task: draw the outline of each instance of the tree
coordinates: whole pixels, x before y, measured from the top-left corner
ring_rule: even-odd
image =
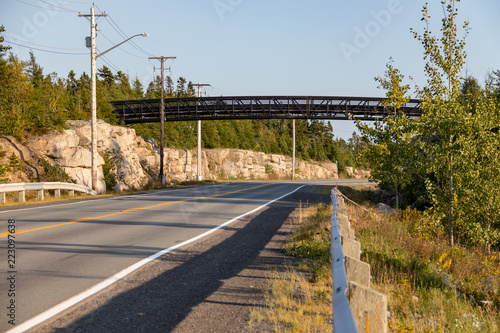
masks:
[[[430,30],[430,17],[426,3],[422,10],[425,27],[422,35],[412,30],[414,38],[421,42],[424,49],[425,71],[427,79],[427,85],[422,89],[418,89],[419,96],[422,101],[421,108],[423,113],[420,120],[418,145],[426,157],[432,162],[428,163],[428,171],[433,174],[434,180],[428,176],[426,180],[427,187],[437,213],[441,214],[446,212],[450,246],[454,246],[454,212],[457,202],[457,184],[454,180],[456,166],[460,163],[460,137],[468,130],[463,126],[467,111],[459,101],[461,81],[460,74],[465,62],[466,54],[464,50],[466,37],[469,31],[467,20],[463,24],[464,36],[458,40],[458,30],[456,18],[458,12],[454,1],[443,0],[442,5],[445,16],[442,20],[441,34],[439,38],[433,36]]]
[[[423,8],[424,32],[420,34],[412,31],[412,35],[423,45],[427,84],[422,88],[416,87],[421,103],[422,117],[412,120],[396,113],[372,127],[361,126],[366,138],[375,144],[368,152],[371,162],[376,162],[372,175],[376,180],[411,181],[412,175],[425,182],[428,200],[432,204],[430,212],[447,226],[450,247],[459,239],[474,244],[484,244],[487,250],[491,244],[500,243],[500,142],[500,107],[494,75],[490,76],[486,89],[482,89],[473,77],[462,78],[461,74],[465,61],[465,40],[469,30],[467,20],[463,25],[463,35],[460,39],[456,19],[457,13],[456,2],[442,0],[444,14],[439,38],[430,33],[430,17],[426,3]],[[376,78],[382,87],[389,90],[386,106],[396,110],[404,99],[398,99],[407,91],[407,86],[401,86],[402,75],[394,68],[392,58],[388,64],[385,78]]]
[[[7,51],[12,48],[11,47],[2,45],[3,41],[4,43],[4,38],[5,37],[1,36],[1,33],[5,32],[5,29],[3,25],[1,25],[0,28],[0,57],[1,59],[4,55],[6,50]]]
[[[407,175],[414,172],[414,166],[410,166],[411,157],[413,149],[412,146],[414,122],[406,117],[403,113],[399,111],[403,105],[409,101],[407,94],[409,89],[409,85],[403,85],[404,76],[394,66],[394,62],[391,57],[386,65],[385,77],[376,77],[375,81],[379,82],[379,88],[385,89],[387,98],[383,102],[384,107],[389,108],[393,110],[393,114],[383,120],[375,123],[374,128],[357,120],[357,126],[363,134],[366,141],[372,144],[364,149],[364,157],[373,167],[371,178],[383,184],[393,184],[396,194],[396,208],[399,209],[399,188],[404,186],[412,179]]]

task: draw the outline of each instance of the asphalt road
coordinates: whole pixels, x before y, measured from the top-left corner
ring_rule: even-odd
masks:
[[[108,285],[118,278],[117,274],[129,268],[162,251],[180,246],[185,242],[221,226],[235,218],[251,211],[302,186],[304,182],[241,182],[186,189],[160,191],[152,193],[24,209],[0,212],[0,270],[4,273],[0,283],[0,332],[15,328],[9,321],[15,318],[16,327],[30,319],[72,298],[79,294],[83,298],[87,292],[104,281]],[[16,229],[15,238],[10,237],[10,253],[9,248],[9,227]],[[335,181],[307,183],[335,184]],[[348,183],[361,183],[358,181],[348,181]]]

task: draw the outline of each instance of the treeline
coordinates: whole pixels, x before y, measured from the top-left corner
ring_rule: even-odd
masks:
[[[0,134],[11,135],[21,139],[31,135],[43,134],[53,129],[63,130],[66,120],[75,119],[90,119],[90,76],[84,72],[78,78],[74,71],[70,71],[66,78],[59,77],[56,73],[45,74],[32,52],[28,61],[22,61],[12,54],[7,55],[8,47],[2,46],[1,32],[5,30],[1,26],[0,37],[0,123]],[[271,153],[292,155],[291,120],[254,121],[250,120],[228,120],[226,121],[204,121],[202,127],[202,147],[207,148],[235,148],[255,150]],[[334,139],[331,123],[324,121],[306,121],[300,120],[296,122],[297,156],[305,160],[338,161],[341,169],[348,165],[353,166],[357,165],[356,153],[362,143],[356,135],[348,141]],[[112,110],[111,101],[121,100],[161,98],[161,81],[158,76],[145,90],[138,79],[130,80],[129,76],[120,71],[113,73],[108,67],[104,66],[97,71],[97,117],[113,124],[120,124]],[[166,122],[164,146],[182,149],[192,149],[196,147],[196,124],[192,122]],[[165,83],[165,97],[170,98],[196,96],[192,83],[181,77],[175,82],[168,76]],[[132,124],[139,135],[160,141],[160,124]]]
[[[421,104],[422,117],[410,120],[397,110],[408,100],[407,93],[410,87],[403,84],[404,76],[394,66],[392,59],[388,62],[385,76],[376,78],[382,88],[387,90],[387,107],[394,109],[394,115],[372,127],[358,124],[365,140],[371,144],[370,149],[365,151],[364,156],[373,164],[372,177],[384,187],[396,192],[396,205],[417,207],[426,211],[427,219],[423,221],[422,230],[433,230],[437,233],[446,232],[451,246],[457,242],[476,245],[482,243],[487,251],[493,245],[500,246],[500,71],[491,72],[483,86],[473,77],[462,77],[465,60],[465,38],[468,33],[468,22],[463,22],[463,38],[457,26],[455,2],[442,1],[445,16],[442,20],[441,35],[435,36],[429,30],[431,24],[426,5],[423,10],[424,32],[420,34],[413,31],[413,36],[422,43],[427,81],[425,87],[416,87]]]

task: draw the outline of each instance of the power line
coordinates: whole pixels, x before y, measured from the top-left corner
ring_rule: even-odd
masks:
[[[55,49],[64,50],[83,51],[85,49],[79,48],[67,48],[57,47],[39,44],[23,40],[6,35],[3,36],[6,38],[27,44],[29,44],[39,46],[47,48],[51,48]]]
[[[117,72],[121,70],[112,62],[105,56],[101,56],[104,62],[110,67]],[[98,51],[100,50],[98,49],[97,49]]]
[[[109,14],[105,17],[105,18],[113,29],[123,38],[127,38],[128,36],[127,35],[112,18]],[[148,56],[153,56],[152,54],[146,51],[139,46],[133,41],[128,42],[135,48],[142,53],[143,53]],[[96,6],[102,13],[102,10],[96,5]]]
[[[44,7],[43,7],[33,4],[20,0],[15,0],[17,1],[24,4],[34,7],[46,10],[49,10],[59,12],[67,12],[65,13],[74,12],[79,12],[77,11],[71,10],[69,9],[61,10]]]
[[[52,4],[43,0],[37,0],[39,1],[46,4],[54,7],[60,9],[70,12],[77,12],[79,11],[69,9]],[[49,9],[48,7],[47,9]]]
[[[122,34],[123,37],[126,37],[126,35],[124,32],[112,18],[109,14],[107,18],[108,22],[112,22],[116,27]],[[136,42],[131,41],[130,43],[137,49],[145,54],[149,56],[154,56],[148,52],[144,50],[136,44],[134,43]]]
[[[17,43],[9,41],[5,41],[10,44],[15,45],[22,47],[31,49],[44,52],[57,54],[74,55],[88,55],[88,53],[77,53],[63,52],[47,50],[42,49],[24,45]]]
[[[63,1],[71,3],[84,4],[92,4],[92,2],[86,2],[78,1],[62,0]]]

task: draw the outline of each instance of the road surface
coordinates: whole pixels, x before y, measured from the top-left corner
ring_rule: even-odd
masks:
[[[241,182],[186,189],[158,191],[152,193],[71,203],[35,208],[31,208],[0,212],[0,239],[1,243],[0,268],[5,276],[0,281],[0,304],[5,314],[0,318],[0,332],[14,328],[22,332],[22,323],[33,323],[33,318],[38,316],[39,321],[48,318],[57,312],[56,306],[66,307],[107,286],[142,265],[147,261],[219,228],[234,219],[304,186],[303,182]],[[307,183],[336,184],[333,181]],[[347,181],[348,183],[361,183],[358,181]],[[347,183],[340,180],[339,185]]]

